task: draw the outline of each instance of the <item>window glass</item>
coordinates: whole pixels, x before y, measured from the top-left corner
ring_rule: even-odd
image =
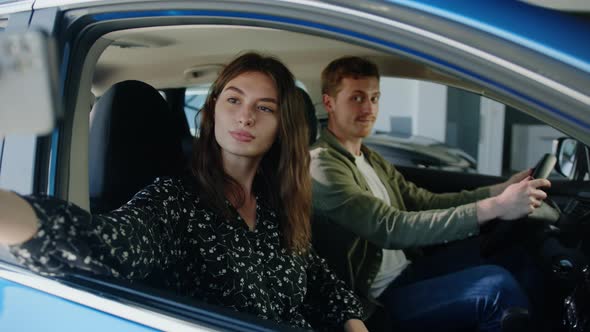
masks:
[[[184,110],[191,133],[191,134],[196,135],[198,134],[198,129],[200,126],[200,116],[198,112],[203,106],[207,96],[209,92],[210,84],[187,88],[185,94],[185,99]]]
[[[544,154],[552,152],[553,140],[566,135],[520,111],[474,93],[460,89],[430,82],[388,77],[383,77],[380,82],[381,94],[379,113],[372,137],[366,140],[369,145],[390,159],[395,164],[404,166],[427,167],[500,176],[507,176],[524,169],[534,167]],[[560,176],[553,172],[552,177]]]
[[[0,17],[0,32],[4,31],[6,28],[8,24],[8,18],[6,17]],[[1,0],[0,2],[1,4]]]
[[[0,137],[0,173],[2,169],[2,159],[4,147],[4,138],[2,137]]]

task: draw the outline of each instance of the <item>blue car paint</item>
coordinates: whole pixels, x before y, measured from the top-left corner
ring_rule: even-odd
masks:
[[[450,0],[443,1],[433,0],[409,1],[405,0],[387,0],[388,2],[412,8],[470,26],[532,49],[590,73],[590,44],[572,36],[587,37],[590,32],[590,21],[582,19],[572,15],[527,4],[522,2],[511,0],[478,1]],[[537,24],[541,22],[546,24]]]
[[[62,298],[0,278],[0,331],[57,331],[66,332],[115,331],[138,332],[149,332],[157,330],[111,315],[77,303],[71,302]]]

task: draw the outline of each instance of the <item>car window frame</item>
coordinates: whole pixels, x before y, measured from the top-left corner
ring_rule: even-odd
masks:
[[[69,109],[66,121],[65,129],[62,133],[62,138],[67,141],[59,140],[63,148],[60,152],[59,162],[66,163],[71,157],[69,144],[72,144],[66,140],[71,140],[72,135],[71,133],[72,129],[67,126],[73,126],[74,120],[70,113],[81,111],[76,105],[80,105],[80,100],[78,96],[79,91],[76,91],[74,86],[79,76],[68,76],[69,81],[65,83],[64,94],[67,98],[69,104],[65,106]],[[69,49],[70,53],[64,56],[71,58],[75,58],[75,60],[66,60],[62,59],[62,66],[69,68],[69,70],[74,71],[82,66],[81,63],[88,60],[84,51],[88,51],[93,44],[84,44],[88,41],[78,40],[72,40],[65,42],[73,48],[75,44],[82,49],[81,53],[76,53],[78,50]],[[58,188],[57,196],[72,198],[69,191],[71,185],[68,184],[70,179],[65,175],[62,174],[65,180],[57,184]],[[267,24],[270,26],[280,26],[284,28],[288,27],[289,23],[274,24]],[[360,43],[354,36],[348,36],[345,38],[339,37],[351,42],[355,40]],[[324,31],[323,35],[327,36],[332,34],[338,36],[338,32],[334,31],[328,32]],[[377,48],[377,44],[372,44],[371,42],[363,41],[362,45],[372,45]],[[311,34],[314,28],[308,27],[304,30]],[[91,14],[96,13],[96,9],[91,8]],[[80,60],[76,56],[77,54],[83,54]],[[69,174],[69,165],[65,172]],[[57,174],[54,176],[62,176]],[[62,168],[60,172],[64,171]]]

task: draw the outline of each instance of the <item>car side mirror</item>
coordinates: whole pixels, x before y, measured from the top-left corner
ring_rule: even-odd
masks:
[[[557,161],[555,166],[555,170],[562,175],[566,177],[571,179],[574,177],[577,164],[578,160],[578,149],[580,145],[579,142],[574,139],[566,137],[562,137],[555,140],[554,149],[554,153],[557,157]]]
[[[60,113],[60,106],[58,88],[57,59],[56,52],[52,38],[39,31],[23,31],[19,32],[0,32],[0,138],[8,134],[21,133],[42,135],[50,133],[54,126],[56,118]]]

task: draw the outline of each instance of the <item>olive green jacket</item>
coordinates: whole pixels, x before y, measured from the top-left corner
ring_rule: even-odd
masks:
[[[362,299],[367,313],[371,314],[377,301],[369,297],[369,289],[380,267],[382,258],[382,249],[408,249],[449,242],[478,234],[479,228],[477,221],[475,201],[490,196],[489,187],[457,193],[435,194],[423,189],[404,179],[403,175],[377,153],[372,151],[363,145],[361,149],[367,160],[383,183],[390,198],[390,204],[386,204],[380,199],[374,197],[365,179],[356,166],[354,156],[344,148],[328,130],[323,130],[320,139],[311,147],[311,172],[313,180],[313,242],[320,255],[326,258],[342,279],[346,281]]]

